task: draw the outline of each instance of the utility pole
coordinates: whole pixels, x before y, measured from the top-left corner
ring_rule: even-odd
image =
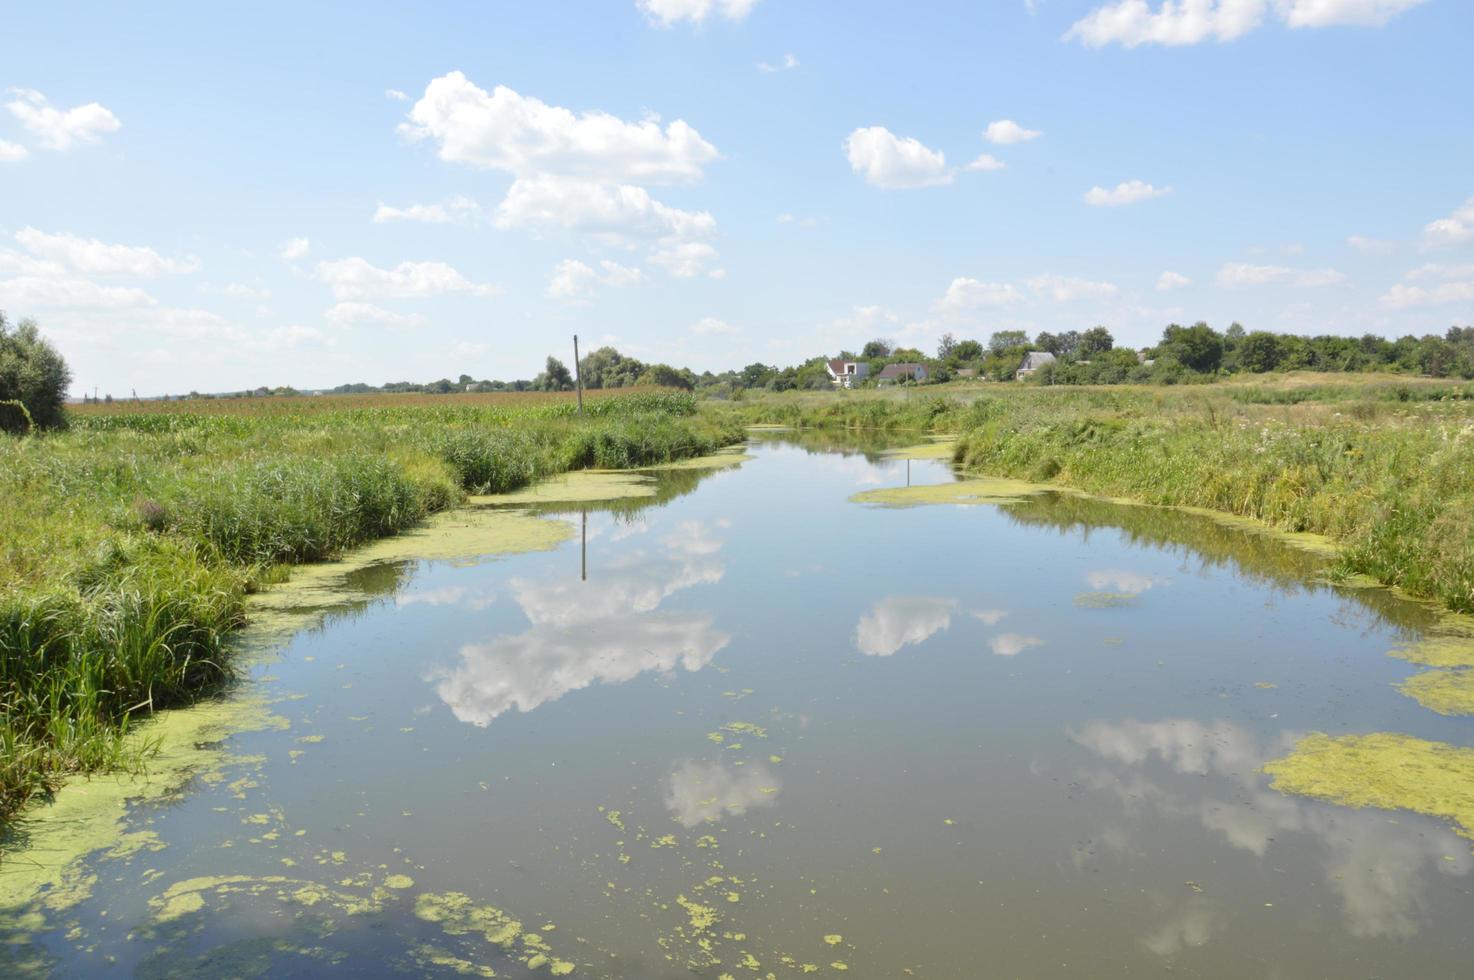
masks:
[[[583,413],[583,402],[581,380],[581,367],[579,357],[578,338],[576,333],[573,338],[575,369],[575,375],[578,404],[578,412],[581,417]]]

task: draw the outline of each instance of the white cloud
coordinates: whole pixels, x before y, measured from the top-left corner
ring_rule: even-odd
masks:
[[[966,165],[965,169],[969,171],[994,171],[1006,168],[1006,163],[1001,161],[989,154],[983,153]]]
[[[348,300],[375,298],[403,298],[458,293],[480,296],[497,295],[501,290],[497,285],[473,283],[448,264],[434,261],[402,262],[392,269],[378,268],[359,256],[345,259],[319,262],[313,277],[329,285],[337,299]]]
[[[974,611],[973,616],[986,625],[991,626],[995,625],[1008,615],[1008,611],[1000,609],[989,609],[985,610]]]
[[[1474,240],[1474,197],[1471,197],[1448,217],[1436,220],[1425,226],[1423,235],[1425,244],[1435,247],[1455,245]]]
[[[781,63],[775,64],[764,62],[759,62],[756,67],[759,71],[767,73],[773,73],[795,69],[799,67],[800,61],[791,53],[785,55]]]
[[[1395,249],[1395,245],[1389,242],[1359,235],[1352,235],[1347,240],[1347,244],[1351,247],[1365,255],[1384,255],[1392,253]]]
[[[1277,0],[1278,13],[1291,28],[1342,25],[1383,26],[1400,13],[1422,4],[1427,0]]]
[[[1099,207],[1115,207],[1134,204],[1168,195],[1174,188],[1168,187],[1159,188],[1140,180],[1131,180],[1119,184],[1112,190],[1097,185],[1084,195],[1085,203]]]
[[[1321,287],[1339,284],[1345,281],[1345,276],[1334,268],[1316,269],[1298,269],[1280,266],[1227,263],[1218,271],[1217,279],[1218,285],[1230,287],[1270,285],[1286,285],[1302,287]]]
[[[455,196],[442,203],[426,205],[414,204],[401,208],[379,203],[372,219],[374,223],[387,223],[395,221],[410,221],[428,223],[447,223],[470,216],[479,210],[479,205],[469,197]]]
[[[518,177],[548,174],[612,182],[663,183],[699,180],[706,165],[720,158],[718,151],[683,120],[676,120],[663,129],[654,117],[633,124],[601,111],[574,113],[498,85],[490,94],[469,81],[463,73],[455,71],[430,81],[399,131],[409,140],[433,139],[442,160],[509,172]]]
[[[581,261],[569,259],[561,262],[553,269],[546,292],[549,297],[575,303],[587,302],[596,294],[600,285],[619,287],[634,285],[644,280],[640,269],[628,267],[606,260],[600,263],[602,274]]]
[[[1195,44],[1210,37],[1220,41],[1232,40],[1258,27],[1262,23],[1268,0],[1164,0],[1156,10],[1145,0],[1120,0],[1098,8],[1074,24],[1064,36],[1064,40],[1078,40],[1088,47],[1101,47],[1115,42],[1131,49],[1145,43],[1169,45]]]
[[[114,114],[98,103],[94,102],[62,111],[51,106],[45,96],[38,91],[26,89],[13,89],[16,98],[6,104],[9,111],[28,130],[40,138],[43,145],[51,149],[64,151],[79,143],[98,142],[104,134],[114,132],[121,128],[121,124]]]
[[[998,635],[990,641],[990,649],[995,655],[1010,657],[1015,656],[1028,649],[1043,645],[1043,640],[1036,636],[1011,633]]]
[[[714,335],[733,335],[739,333],[739,328],[719,319],[711,317],[706,317],[693,324],[690,329],[692,333],[703,336]]]
[[[1444,280],[1467,279],[1474,280],[1474,264],[1452,265],[1437,263],[1429,263],[1411,270],[1406,274],[1404,278],[1411,281],[1432,280]]]
[[[1035,293],[1061,303],[1084,299],[1098,301],[1112,298],[1119,294],[1119,289],[1115,284],[1055,275],[1040,275],[1027,280],[1026,285]]]
[[[650,261],[663,268],[671,275],[677,278],[693,278],[705,273],[713,278],[724,278],[725,270],[720,268],[707,271],[708,264],[715,261],[718,255],[717,250],[708,244],[697,242],[687,242],[667,245],[651,254]]]
[[[28,150],[22,145],[0,140],[0,162],[15,162],[25,159],[28,155]]]
[[[198,259],[168,259],[149,247],[107,244],[95,239],[87,239],[64,233],[46,233],[28,226],[15,234],[16,240],[34,255],[63,264],[81,273],[89,275],[153,278],[160,275],[189,273],[199,269]]]
[[[1462,282],[1454,281],[1440,283],[1429,288],[1396,284],[1379,299],[1383,306],[1393,309],[1400,309],[1474,302],[1474,279]]]
[[[760,0],[636,0],[636,5],[651,21],[662,27],[669,27],[680,21],[687,21],[699,25],[705,22],[709,17],[720,16],[730,21],[741,21],[749,15]]]
[[[384,94],[386,98],[393,101],[406,102],[410,100],[408,94],[400,90],[399,89],[386,89]]]
[[[224,294],[233,298],[263,301],[271,297],[271,290],[258,282],[254,284],[242,283],[229,283],[220,289]]]
[[[878,601],[858,622],[854,639],[855,645],[862,653],[872,656],[889,656],[906,646],[919,644],[937,632],[947,629],[951,622],[951,615],[957,604],[955,600],[929,597],[890,596]]]
[[[987,141],[1000,145],[1010,145],[1032,141],[1043,135],[1042,131],[1027,129],[1011,119],[991,121],[984,133],[984,137]]]
[[[1184,275],[1170,270],[1162,273],[1157,282],[1156,287],[1157,291],[1167,291],[1191,285],[1191,279]]]
[[[341,302],[329,309],[325,315],[327,321],[336,326],[350,326],[363,324],[378,325],[406,328],[423,326],[426,322],[424,317],[417,314],[409,315],[396,313],[366,302]]]
[[[1155,7],[1147,0],[1121,0],[1099,7],[1073,25],[1062,39],[1077,40],[1091,48],[1117,43],[1132,49],[1142,44],[1191,45],[1207,40],[1232,41],[1260,27],[1272,5],[1268,0],[1164,0]],[[1427,0],[1273,0],[1273,11],[1290,28],[1315,28],[1338,25],[1383,26],[1395,16]]]
[[[845,140],[844,148],[853,171],[864,176],[868,183],[886,189],[908,189],[944,185],[952,182],[953,176],[946,166],[944,153],[927,148],[915,138],[899,138],[883,126],[855,129]]]
[[[305,237],[295,237],[287,241],[280,247],[279,254],[284,260],[293,261],[306,257],[310,252],[310,240]]]
[[[100,309],[113,310],[157,306],[157,301],[142,289],[126,287],[105,287],[87,280],[31,276],[22,276],[0,282],[0,309],[40,307],[64,309]]]
[[[644,188],[551,176],[516,179],[499,207],[495,221],[500,228],[552,226],[576,232],[618,237],[691,239],[710,236],[715,231],[716,221],[709,212],[692,212],[670,207],[654,199]]]
[[[958,277],[951,282],[943,298],[935,304],[939,313],[958,314],[978,309],[996,309],[1017,305],[1024,300],[1023,294],[1012,284],[980,281],[972,278]]]

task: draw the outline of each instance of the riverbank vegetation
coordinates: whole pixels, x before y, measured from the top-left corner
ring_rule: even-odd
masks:
[[[969,472],[1048,483],[1151,504],[1199,507],[1255,519],[1284,531],[1323,534],[1341,546],[1333,567],[1339,576],[1363,575],[1462,612],[1474,612],[1474,385],[1382,378],[1350,380],[1333,376],[1291,376],[1278,383],[1178,387],[1027,387],[932,394],[916,391],[771,396],[730,404],[720,410],[749,423],[904,429],[958,434],[954,462]]]
[[[229,677],[231,668],[223,639],[242,621],[244,594],[282,576],[286,565],[329,558],[363,542],[394,534],[474,493],[507,492],[549,475],[586,467],[628,468],[691,458],[741,440],[738,421],[698,413],[694,397],[681,391],[648,390],[588,399],[581,417],[571,394],[529,400],[468,396],[424,402],[302,398],[123,404],[70,413],[65,429],[0,439],[0,631],[0,818],[68,773],[129,765],[122,748],[128,723],[154,709],[189,702]]]

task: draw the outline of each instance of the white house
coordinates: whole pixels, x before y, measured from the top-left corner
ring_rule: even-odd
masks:
[[[827,369],[833,384],[847,388],[851,388],[854,382],[869,377],[869,366],[868,362],[838,359],[830,359],[827,363]]]
[[[1022,380],[1031,375],[1047,364],[1057,363],[1055,355],[1046,351],[1032,351],[1027,353],[1022,364],[1016,373],[1016,380]]]

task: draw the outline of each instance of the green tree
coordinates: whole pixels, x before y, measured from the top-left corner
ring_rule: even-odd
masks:
[[[937,352],[937,358],[944,361],[953,357],[956,351],[959,342],[951,332],[947,332],[939,340]]]
[[[544,372],[538,375],[533,384],[537,390],[546,391],[565,391],[573,389],[573,378],[567,366],[557,358],[550,355],[547,358]]]
[[[959,341],[953,350],[953,360],[960,363],[975,361],[981,358],[984,353],[984,348],[978,341],[970,339]]]
[[[885,358],[890,356],[894,348],[893,342],[885,338],[877,338],[866,343],[860,356],[865,359]]]
[[[1090,359],[1099,356],[1114,348],[1114,338],[1108,329],[1103,326],[1096,326],[1085,331],[1081,336],[1076,353],[1082,359]]]
[[[1020,329],[994,332],[989,339],[989,349],[995,354],[1000,354],[1012,348],[1025,347],[1029,344],[1028,334]]]
[[[1215,373],[1221,364],[1224,353],[1223,337],[1201,320],[1190,328],[1173,324],[1164,329],[1163,340],[1159,356],[1169,356],[1186,368],[1199,373]]]
[[[65,361],[46,340],[41,337],[36,323],[28,318],[12,327],[0,311],[0,401],[16,400],[25,406],[35,425],[42,427],[58,427],[65,424],[64,403],[72,378]]]
[[[1257,373],[1273,371],[1279,366],[1284,356],[1284,350],[1279,336],[1266,331],[1255,331],[1245,335],[1238,341],[1237,350],[1238,363],[1242,369]]]
[[[695,375],[688,369],[678,369],[666,364],[654,364],[649,366],[638,382],[643,385],[653,385],[682,388],[689,390],[693,389],[695,385]]]

